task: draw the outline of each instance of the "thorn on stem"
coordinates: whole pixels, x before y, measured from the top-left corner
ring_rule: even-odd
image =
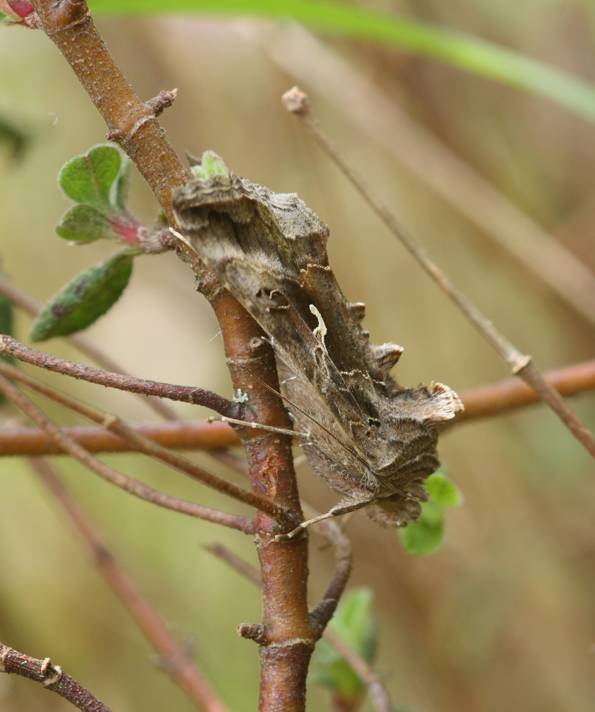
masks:
[[[154,97],[145,102],[145,106],[150,109],[154,116],[159,116],[165,109],[170,107],[177,97],[178,89],[176,88],[170,90],[162,90]]]

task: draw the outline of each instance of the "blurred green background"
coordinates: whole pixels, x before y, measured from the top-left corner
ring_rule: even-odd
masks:
[[[296,82],[309,92],[323,121],[347,156],[362,163],[369,182],[454,279],[537,364],[548,369],[593,357],[594,328],[481,229],[428,187],[425,179],[441,169],[440,155],[413,173],[385,147],[400,138],[399,111],[455,154],[589,266],[595,263],[594,125],[549,101],[384,45],[319,36],[328,61],[341,59],[384,99],[378,105],[317,61],[311,35],[265,21],[170,18],[99,19],[99,26],[119,63],[140,95],[147,98],[164,88],[178,87],[178,99],[162,120],[178,152],[218,151],[236,172],[280,191],[297,191],[332,229],[328,253],[347,297],[368,303],[366,323],[374,341],[394,340],[406,347],[396,375],[404,384],[441,380],[459,391],[507,376],[505,365],[417,267],[280,104],[280,94]],[[465,494],[465,506],[449,512],[447,539],[439,553],[419,559],[405,555],[394,532],[381,530],[360,514],[347,524],[356,550],[352,586],[366,584],[374,590],[380,635],[377,668],[399,706],[411,712],[591,711],[595,709],[595,497],[592,462],[551,413],[538,406],[517,414],[457,427],[442,438],[444,468]],[[156,667],[155,657],[92,567],[68,522],[19,458],[3,458],[0,469],[0,640],[40,657],[49,655],[119,712],[193,709],[191,705]],[[236,637],[236,624],[260,619],[259,593],[203,550],[201,545],[220,540],[253,562],[252,544],[239,535],[160,510],[118,492],[64,458],[54,460],[123,563],[180,638],[194,647],[199,664],[234,711],[256,708],[258,663],[255,645]],[[0,112],[33,137],[26,154],[18,163],[0,147],[0,253],[3,269],[18,286],[44,301],[83,267],[111,253],[104,242],[76,249],[54,235],[54,226],[69,203],[57,190],[56,175],[64,160],[103,140],[106,129],[69,68],[42,33],[2,28],[0,32]],[[218,326],[205,300],[195,293],[189,270],[171,255],[137,260],[131,286],[112,312],[87,332],[129,370],[145,378],[200,385],[230,394]],[[364,3],[487,39],[595,82],[595,7],[592,0],[403,1]],[[125,455],[104,460],[169,492],[229,509],[223,498],[143,458]],[[15,712],[70,710],[68,704],[21,679],[0,675],[0,709]],[[43,379],[134,422],[155,418],[137,398],[45,375]],[[312,600],[321,593],[331,569],[332,554],[312,536]],[[334,496],[302,465],[299,482],[305,497],[322,510]],[[157,209],[146,187],[134,176],[133,210],[150,223]],[[592,428],[595,424],[593,395],[575,397],[572,405]],[[308,709],[328,710],[327,695],[312,688]],[[57,339],[43,347],[64,357],[81,358]],[[376,128],[365,132],[353,117],[364,110]],[[181,417],[206,417],[198,409],[174,404]],[[61,411],[47,407],[59,423],[75,422]],[[4,424],[14,423],[15,413],[6,407],[0,411]],[[25,340],[29,321],[18,317],[18,335]]]

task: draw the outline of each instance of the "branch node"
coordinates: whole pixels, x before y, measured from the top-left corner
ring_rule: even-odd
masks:
[[[294,86],[282,95],[282,103],[286,110],[292,113],[304,116],[308,115],[310,112],[310,106],[307,94],[301,90],[298,86]]]
[[[178,89],[176,88],[170,90],[162,90],[155,96],[145,102],[145,106],[150,110],[155,117],[159,116],[164,110],[172,105],[177,97]]]
[[[124,135],[122,130],[118,128],[111,128],[106,133],[106,140],[112,142],[119,143],[122,139],[123,135]]]
[[[520,354],[520,355],[516,357],[512,366],[512,373],[517,376],[522,371],[533,361],[531,355],[524,355]]]
[[[4,647],[1,653],[0,654],[0,672],[6,672],[6,668],[5,666],[6,660],[11,651],[12,650],[8,647]]]
[[[61,666],[52,664],[50,656],[43,659],[41,666],[41,673],[44,678],[42,682],[44,687],[50,687],[58,682],[61,678],[63,674]]]
[[[237,631],[238,635],[243,638],[252,640],[262,646],[268,645],[270,641],[267,628],[264,624],[253,624],[243,623],[238,626]]]
[[[86,0],[60,0],[57,2],[45,5],[39,12],[42,18],[44,29],[50,36],[57,32],[61,32],[72,28],[78,24],[90,19]]]
[[[301,646],[309,648],[314,648],[317,641],[316,639],[310,638],[296,637],[279,642],[273,643],[266,647],[270,650],[281,650],[298,646]]]

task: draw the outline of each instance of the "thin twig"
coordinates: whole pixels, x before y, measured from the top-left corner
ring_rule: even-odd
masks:
[[[224,464],[238,468],[230,453],[216,450],[240,444],[238,436],[226,423],[216,422],[177,421],[165,424],[142,424],[131,426],[135,431],[167,448],[179,450],[212,450]],[[536,393],[518,379],[506,379],[463,392],[461,396],[465,409],[448,428],[477,419],[500,415],[542,402]],[[0,456],[28,455],[33,456],[58,454],[63,451],[42,431],[30,428],[0,429]],[[578,363],[561,369],[549,371],[544,374],[549,383],[564,397],[595,390],[595,360]],[[63,431],[90,452],[132,452],[138,450],[126,441],[103,429],[90,427],[63,427]]]
[[[328,623],[334,614],[340,599],[343,593],[352,569],[352,561],[353,555],[351,543],[338,522],[331,520],[325,520],[318,523],[317,532],[325,538],[332,544],[335,556],[335,566],[333,575],[320,602],[311,613],[311,619],[316,630],[325,631]],[[310,519],[320,514],[308,506],[304,505],[305,512]]]
[[[64,339],[93,361],[104,370],[117,372],[124,376],[130,375],[108,354],[98,347],[91,341],[81,334],[72,334]],[[39,302],[12,284],[4,277],[0,275],[0,293],[6,297],[17,307],[34,318],[41,312],[42,306]],[[142,401],[156,413],[167,420],[175,420],[177,416],[174,410],[167,404],[154,397],[150,397]]]
[[[217,542],[205,545],[204,549],[230,566],[234,570],[248,580],[257,586],[261,587],[261,577],[257,568],[248,562],[224,545]]]
[[[119,418],[103,413],[92,407],[75,400],[51,387],[40,383],[11,366],[0,362],[0,373],[12,380],[20,382],[33,390],[92,421],[119,436],[135,447],[135,449],[188,475],[205,485],[239,501],[266,512],[272,516],[283,520],[289,513],[266,497],[241,488],[206,471],[189,460],[163,447],[136,431]]]
[[[497,244],[557,294],[560,299],[591,324],[595,324],[595,280],[589,268],[471,166],[402,108],[399,101],[388,95],[360,68],[304,28],[296,25],[271,28],[242,21],[237,24],[239,34],[259,43],[272,61],[285,72],[305,82],[347,117],[357,128],[468,219]],[[187,71],[177,62],[176,71]]]
[[[178,421],[170,423],[133,425],[134,430],[165,447],[181,450],[201,450],[210,451],[240,444],[238,436],[227,424],[219,422],[211,423],[200,421]],[[0,456],[30,455],[34,456],[59,454],[64,451],[41,430],[34,428],[17,427],[0,429]],[[95,453],[136,452],[137,448],[121,438],[101,428],[91,427],[63,427],[62,431],[90,452]]]
[[[458,290],[443,271],[434,263],[423,248],[404,230],[393,213],[374,195],[358,172],[345,160],[321,126],[311,109],[306,95],[295,86],[284,95],[283,102],[287,110],[299,117],[317,143],[327,155],[332,160],[393,234],[403,245],[426,272],[457,306],[466,317],[487,340],[510,366],[513,374],[523,379],[556,414],[576,438],[595,459],[595,440],[589,430],[566,405],[560,395],[547,382],[533,363],[531,356],[522,354],[463,293]]]
[[[236,411],[235,404],[221,396],[205,389],[159,382],[106,371],[63,359],[28,347],[7,335],[0,335],[0,352],[11,355],[18,360],[34,366],[107,387],[134,393],[155,396],[206,407],[223,415],[234,415]]]
[[[37,659],[16,650],[0,642],[0,672],[7,673],[13,673],[40,683],[47,689],[57,694],[84,712],[111,712],[109,708],[95,697],[85,688],[69,675],[63,672],[60,666],[54,665],[49,657],[42,659]]]
[[[460,395],[464,405],[464,411],[458,415],[454,424],[507,413],[525,406],[533,405],[541,401],[533,390],[517,379],[512,378],[499,381],[495,383],[477,387],[464,392]],[[583,392],[595,390],[595,359],[543,373],[547,381],[561,396],[569,396]]]
[[[228,712],[226,708],[197,668],[186,646],[180,644],[171,633],[161,617],[139,590],[134,582],[121,566],[98,533],[85,513],[74,499],[53,467],[45,458],[31,458],[30,463],[34,471],[66,514],[77,531],[82,543],[88,547],[98,572],[134,621],[159,656],[163,668],[177,685],[181,687],[198,708],[207,712]]]
[[[117,372],[125,376],[131,376],[119,363],[83,335],[79,334],[75,334],[63,338],[82,353],[88,357],[104,370]],[[216,449],[209,453],[212,458],[220,462],[226,462],[226,453],[217,449],[239,444],[235,431],[216,427],[210,428],[206,425],[201,423],[192,423],[193,432],[201,432],[208,442],[204,443]],[[13,304],[31,316],[35,317],[41,312],[42,305],[26,293],[16,287],[5,278],[0,275],[0,293],[7,297]],[[139,399],[161,417],[171,422],[176,421],[178,417],[176,411],[167,403],[154,396],[145,397],[142,393],[138,393]],[[119,438],[111,438],[112,444],[125,450],[129,447],[127,443]],[[158,430],[158,438],[163,436],[167,429],[167,425]],[[30,454],[51,454],[48,450]],[[100,438],[109,437],[108,433],[102,432]],[[19,440],[18,435],[13,443],[13,447],[17,445]],[[168,446],[167,442],[160,441],[161,445]],[[40,433],[41,437],[46,439],[51,448],[52,444]],[[99,451],[91,446],[90,452]],[[4,452],[0,444],[0,455]],[[5,435],[1,434],[0,439]]]
[[[378,676],[365,660],[360,656],[327,627],[322,633],[322,637],[343,656],[367,688],[370,698],[378,712],[394,712],[388,693]],[[261,586],[258,570],[221,543],[214,543],[204,547],[213,555],[223,561],[234,570],[256,585]]]
[[[4,377],[0,375],[0,391],[20,410],[32,420],[63,450],[103,479],[139,498],[170,510],[215,523],[249,534],[253,533],[252,521],[247,518],[226,513],[168,495],[152,488],[118,471],[99,461],[46,417],[44,413],[38,408]]]
[[[340,654],[351,667],[366,687],[371,700],[378,711],[379,712],[393,712],[394,708],[388,695],[386,688],[377,674],[364,659],[335,632],[331,628],[327,628],[323,636],[328,643]]]

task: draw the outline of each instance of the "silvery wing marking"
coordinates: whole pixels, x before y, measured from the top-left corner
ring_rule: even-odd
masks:
[[[409,389],[401,387],[388,375],[403,350],[395,344],[371,345],[361,326],[365,305],[347,302],[329,266],[326,252],[327,226],[294,194],[279,194],[231,174],[203,180],[197,179],[180,188],[174,196],[174,208],[183,232],[207,266],[251,314],[272,342],[284,382],[283,391],[297,431],[310,433],[302,444],[312,468],[335,490],[342,494],[341,507],[369,504],[368,515],[382,524],[402,525],[418,517],[425,494],[422,483],[439,465],[436,449],[438,425],[452,418],[463,406],[453,390],[439,383]]]

